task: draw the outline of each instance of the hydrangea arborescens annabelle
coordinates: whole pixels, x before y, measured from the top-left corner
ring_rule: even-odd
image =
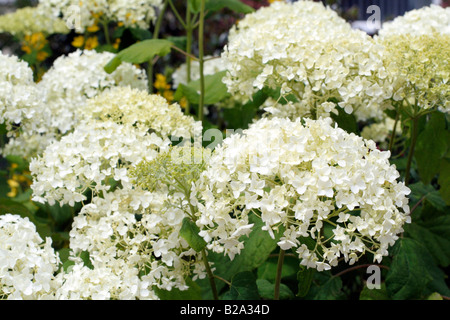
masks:
[[[184,209],[166,205],[168,201],[176,202],[183,199],[180,194],[171,196],[170,201],[168,193],[161,192],[154,193],[138,189],[119,189],[114,192],[105,194],[104,198],[94,197],[92,202],[84,206],[72,225],[70,247],[75,255],[88,250],[94,270],[104,267],[110,268],[117,278],[121,278],[122,269],[127,270],[131,274],[131,270],[135,270],[133,277],[139,284],[135,290],[139,290],[139,298],[145,297],[153,299],[155,295],[151,286],[156,286],[161,289],[169,290],[176,288],[183,290],[188,289],[185,279],[194,272],[202,278],[205,274],[200,254],[194,251],[180,235],[180,230],[185,214]]]
[[[254,13],[249,14],[230,30],[229,41],[222,54],[228,74],[224,79],[230,93],[248,99],[257,91],[265,87],[281,90],[282,96],[293,95],[304,105],[296,108],[301,112],[298,116],[317,118],[330,114],[330,100],[336,101],[347,113],[354,111],[361,120],[382,116],[382,109],[390,107],[389,100],[392,96],[392,88],[386,79],[386,72],[381,59],[381,46],[377,45],[370,36],[359,30],[355,30],[334,11],[320,3],[309,1],[298,1],[293,3],[275,2],[270,6],[261,8]],[[331,111],[336,111],[334,106]]]
[[[116,87],[105,91],[87,102],[86,110],[81,113],[84,118],[73,131],[47,147],[41,156],[32,159],[30,163],[30,170],[33,177],[32,189],[35,201],[53,203],[57,201],[62,204],[67,203],[71,205],[86,199],[85,192],[90,190],[95,194],[108,192],[111,187],[110,179],[118,183],[118,187],[127,188],[131,186],[128,174],[128,166],[133,166],[144,160],[151,160],[160,152],[168,148],[171,142],[168,136],[174,136],[186,138],[193,136],[196,131],[201,130],[201,124],[190,117],[184,115],[177,104],[169,105],[165,99],[157,95],[150,95],[145,91],[124,87]]]
[[[340,257],[351,264],[368,252],[373,253],[375,261],[380,262],[387,253],[388,247],[396,241],[404,223],[409,221],[409,209],[407,197],[410,191],[402,182],[397,182],[399,175],[395,167],[389,164],[390,153],[379,151],[374,142],[332,126],[330,118],[315,121],[310,119],[291,121],[287,119],[270,119],[263,118],[244,131],[242,136],[235,134],[224,140],[222,145],[216,148],[196,190],[201,200],[197,204],[200,214],[197,223],[210,250],[227,253],[231,258],[239,253],[243,245],[240,238],[252,230],[248,215],[253,212],[261,218],[267,231],[274,237],[276,232],[280,231],[279,247],[284,250],[296,250],[302,264],[320,270],[325,270],[337,265]],[[303,238],[313,239],[317,244],[309,248]]]
[[[35,85],[30,83],[31,89],[22,93],[23,99],[30,96],[32,107],[28,106],[17,116],[16,123],[20,123],[20,132],[11,138],[3,150],[3,154],[10,154],[19,155],[29,158],[41,153],[50,142],[59,140],[62,135],[70,131],[78,123],[80,111],[85,108],[86,100],[93,97],[105,89],[120,86],[128,86],[144,90],[147,85],[145,72],[128,63],[124,63],[111,74],[106,73],[103,68],[114,55],[108,52],[98,53],[94,51],[83,51],[79,50],[66,56],[58,57],[51,68],[43,76],[41,81]]]
[[[400,102],[402,107],[405,107],[410,114],[415,114],[433,109],[437,109],[443,112],[450,112],[450,86],[449,82],[450,72],[450,60],[449,56],[450,48],[450,34],[433,33],[433,34],[416,35],[412,34],[387,35],[376,40],[385,48],[384,63],[386,67],[388,79],[393,85],[395,93],[394,99]],[[418,106],[419,110],[415,110]]]
[[[430,6],[426,6],[419,9],[410,10],[403,15],[397,17],[391,21],[383,23],[382,27],[378,33],[380,37],[403,34],[420,35],[432,34],[435,33],[450,34],[450,7],[444,8],[437,5],[432,5]]]
[[[121,22],[127,27],[139,27],[143,29],[148,29],[151,23],[156,19],[158,10],[162,8],[163,0],[85,0],[81,1],[77,0],[40,0],[40,6],[45,13],[50,14],[57,17],[62,16],[62,18],[78,32],[81,33],[88,27],[96,23],[96,18],[106,22]]]
[[[66,34],[69,33],[69,29],[63,20],[50,16],[46,13],[42,12],[39,7],[24,7],[13,12],[4,14],[0,16],[0,32],[6,32],[19,37],[41,32],[48,35],[56,33]]]
[[[59,256],[51,246],[52,242],[50,237],[44,242],[37,232],[34,224],[27,218],[23,218],[17,215],[8,214],[0,215],[0,299],[30,299],[34,300],[41,299],[52,299],[55,291],[59,286],[60,282],[58,282],[54,275],[58,270],[60,266]]]
[[[0,123],[5,123],[8,132],[12,132],[12,126],[16,124],[20,124],[23,119],[31,119],[37,114],[35,109],[38,105],[40,96],[35,87],[33,79],[33,72],[26,62],[19,59],[18,57],[6,55],[0,52],[0,68],[2,71],[0,74]]]

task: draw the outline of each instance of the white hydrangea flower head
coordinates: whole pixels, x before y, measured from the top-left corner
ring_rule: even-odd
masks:
[[[93,269],[91,269],[81,263],[78,263],[71,267],[69,273],[61,273],[57,275],[62,284],[55,293],[56,299],[63,300],[159,300],[153,291],[143,288],[146,284],[140,280],[137,274],[138,270],[117,260],[113,265],[105,266],[97,266]]]
[[[201,123],[196,121],[191,117],[185,116],[177,104],[169,105],[165,99],[156,95],[151,95],[146,92],[126,87],[116,87],[105,91],[96,97],[88,101],[86,110],[83,114],[84,119],[77,125],[73,131],[47,147],[41,156],[32,159],[30,163],[30,169],[33,179],[32,189],[35,201],[53,203],[57,201],[62,204],[67,203],[71,206],[86,199],[85,192],[89,190],[95,194],[110,192],[111,184],[107,181],[114,180],[122,188],[132,187],[128,173],[128,167],[136,165],[144,160],[150,161],[169,147],[174,137],[191,138],[194,132],[201,131]]]
[[[0,74],[0,123],[6,123],[8,131],[12,130],[12,125],[21,123],[25,119],[32,119],[36,114],[36,110],[39,100],[38,95],[33,78],[33,72],[27,63],[14,56],[5,55],[0,50],[0,68],[2,71]]]
[[[145,131],[151,128],[161,136],[166,137],[173,137],[189,139],[197,134],[201,134],[202,127],[200,121],[195,121],[193,117],[184,115],[181,108],[178,103],[169,104],[165,98],[156,94],[150,94],[145,90],[134,89],[129,87],[116,87],[110,90],[106,90],[101,94],[87,101],[87,107],[80,111],[80,116],[85,119],[93,119],[101,121],[112,121],[119,123],[137,127],[139,129]]]
[[[69,29],[66,25],[64,21],[58,18],[48,15],[48,13],[42,11],[39,7],[26,7],[18,9],[13,12],[1,15],[0,18],[0,32],[6,32],[18,37],[22,37],[23,36],[41,32],[47,35],[56,33],[65,34],[69,33]]]
[[[68,55],[58,57],[51,68],[43,76],[41,81],[35,85],[32,79],[32,71],[25,66],[25,61],[15,69],[12,61],[8,64],[5,60],[5,70],[11,70],[13,79],[21,74],[24,79],[21,85],[17,84],[13,87],[7,84],[0,89],[6,91],[2,96],[9,100],[7,104],[1,103],[6,109],[4,117],[15,123],[20,123],[20,133],[15,135],[11,134],[10,140],[3,150],[3,155],[21,155],[29,159],[42,153],[46,146],[59,139],[74,128],[80,120],[81,110],[86,107],[86,101],[104,90],[118,86],[129,87],[145,90],[147,86],[147,80],[145,72],[128,63],[123,63],[113,73],[109,74],[102,68],[110,61],[114,55],[108,52],[98,53],[94,51],[86,51],[78,50]],[[7,128],[9,132],[12,128]]]
[[[105,268],[110,268],[124,284],[128,282],[120,274],[122,268],[135,272],[134,277],[139,294],[151,298],[155,296],[152,290],[152,285],[168,291],[174,288],[184,290],[188,288],[185,281],[186,277],[196,271],[200,277],[205,275],[202,259],[179,234],[185,214],[183,209],[165,205],[169,201],[183,201],[180,193],[169,200],[166,192],[151,192],[138,189],[119,189],[114,192],[105,194],[105,198],[95,197],[90,204],[84,206],[79,215],[75,217],[70,235],[71,239],[70,244],[71,249],[75,255],[88,250],[94,270]]]
[[[422,111],[437,109],[442,112],[446,113],[450,112],[450,85],[449,81],[450,73],[450,59],[448,53],[450,50],[450,34],[437,33],[418,35],[404,33],[406,34],[394,34],[381,37],[376,37],[376,41],[383,47],[384,55],[383,60],[386,67],[386,77],[388,82],[392,84],[394,94],[393,99],[403,107],[417,106]]]
[[[336,266],[340,257],[351,264],[368,252],[373,253],[375,261],[380,262],[390,246],[396,241],[404,223],[410,221],[407,195],[411,192],[402,182],[398,182],[399,173],[389,162],[390,153],[379,151],[374,142],[346,132],[340,128],[332,126],[330,118],[315,120],[307,119],[294,121],[276,118],[270,119],[264,118],[254,123],[242,135],[236,134],[224,140],[222,145],[215,149],[197,187],[200,200],[197,204],[200,214],[196,222],[210,250],[227,254],[232,258],[239,253],[243,245],[241,236],[248,235],[252,228],[247,216],[252,212],[261,218],[265,224],[264,228],[274,237],[277,232],[282,232],[278,244],[282,250],[296,250],[303,265],[323,270]],[[316,241],[316,245],[309,248],[307,239]]]
[[[60,266],[60,261],[58,255],[51,246],[52,242],[50,237],[44,242],[37,232],[34,224],[27,218],[23,218],[17,215],[9,214],[0,215],[0,298],[5,299],[22,300],[53,299],[54,293],[60,284],[57,280],[54,275],[58,270]]]
[[[218,72],[225,70],[225,66],[223,61],[221,57],[205,56],[204,69],[204,75],[212,75]],[[187,84],[187,64],[183,63],[173,72],[172,77],[173,83],[173,87],[176,88],[181,84]],[[194,60],[195,61],[191,61],[191,81],[195,81],[200,79],[200,66],[198,61]]]
[[[316,108],[333,99],[348,113],[361,109],[359,117],[363,119],[380,114],[383,109],[390,106],[387,101],[392,95],[390,84],[385,81],[385,72],[381,57],[381,48],[366,33],[354,29],[334,11],[320,3],[309,1],[298,1],[293,3],[275,2],[268,7],[263,7],[253,13],[249,14],[230,30],[229,41],[221,55],[228,72],[224,80],[230,93],[248,99],[257,91],[263,88],[280,89],[282,95],[293,95],[301,102],[310,107],[309,117],[318,118]]]
[[[437,33],[450,34],[450,7],[444,8],[441,6],[432,4],[432,5],[423,7],[419,9],[414,9],[407,12],[403,15],[397,17],[391,21],[383,23],[382,27],[378,33],[380,37],[392,35],[408,34],[415,35],[423,35]]]
[[[108,181],[112,179],[124,187],[130,184],[127,172],[127,165],[147,159],[151,159],[157,155],[160,150],[164,150],[170,143],[169,139],[160,137],[153,133],[148,133],[129,126],[124,126],[111,121],[104,122],[94,121],[80,124],[73,131],[47,147],[41,156],[30,159],[30,170],[33,176],[33,182],[31,186],[33,190],[33,200],[43,203],[47,202],[52,205],[57,201],[61,204],[68,204],[72,206],[76,203],[86,200],[85,192],[91,190],[96,194],[109,191],[111,185]]]
[[[114,53],[106,52],[98,53],[91,50],[78,50],[74,52],[56,59],[52,67],[43,76],[41,81],[37,84],[38,88],[46,93],[47,111],[42,120],[49,119],[45,122],[45,125],[59,130],[64,133],[72,129],[77,120],[80,109],[84,108],[84,103],[87,99],[92,98],[105,89],[120,86],[130,86],[144,91],[147,87],[147,81],[145,72],[129,63],[123,63],[113,73],[109,74],[104,70],[104,66],[114,57]]]
[[[139,27],[143,29],[148,29],[151,23],[156,19],[158,10],[162,8],[163,0],[85,0],[81,1],[77,0],[40,0],[40,6],[44,12],[51,13],[56,17],[60,16],[69,23],[74,25],[76,32],[83,33],[85,29],[95,23],[96,17],[108,22],[121,22],[127,27]]]

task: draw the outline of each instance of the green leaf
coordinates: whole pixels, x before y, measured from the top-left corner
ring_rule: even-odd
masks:
[[[251,13],[255,11],[255,9],[249,6],[238,0],[208,0],[205,5],[205,10],[206,10],[210,12],[215,12],[220,10],[224,8],[227,8],[233,11],[233,12],[246,14]]]
[[[160,56],[164,56],[170,53],[172,45],[173,45],[171,41],[163,39],[149,39],[134,44],[125,49],[120,51],[104,68],[107,73],[112,73],[123,62],[127,62],[135,64],[140,64],[152,60],[156,55]]]
[[[267,231],[261,229],[265,224],[256,215],[252,214],[249,217],[249,222],[254,224],[253,228],[249,236],[243,236],[239,239],[243,242],[244,246],[239,255],[236,255],[233,260],[222,254],[212,252],[208,252],[208,260],[214,263],[213,265],[215,269],[214,274],[223,278],[229,281],[238,273],[246,271],[251,271],[262,265],[277,246],[279,235],[275,235],[275,239],[271,238]],[[209,299],[210,289],[208,279],[197,280],[205,290],[205,299]],[[217,283],[218,290],[222,289],[225,284],[221,281]]]
[[[82,251],[80,254],[80,258],[81,258],[85,266],[92,270],[94,267],[90,259],[90,253],[87,251]]]
[[[337,123],[339,127],[343,129],[349,133],[352,133],[359,134],[359,131],[357,122],[355,117],[354,114],[350,114],[346,113],[344,109],[338,106],[336,108],[338,111],[338,115],[331,113],[331,118]]]
[[[386,278],[386,287],[390,297],[396,300],[403,300],[420,298],[427,285],[431,282],[432,277],[428,271],[429,263],[427,258],[429,254],[425,248],[418,242],[412,239],[404,237],[399,240],[396,244],[393,251],[393,258],[392,263]]]
[[[311,287],[308,293],[305,297],[306,299],[319,300],[337,300],[341,298],[343,293],[342,292],[343,283],[340,277],[336,277],[332,276],[330,272],[316,272],[315,275],[315,279],[314,279],[317,284]]]
[[[423,131],[418,135],[417,142],[415,153],[414,153],[417,164],[418,170],[421,180],[425,185],[430,183],[434,176],[439,173],[440,165],[442,157],[446,154],[448,146],[447,143],[446,126],[445,115],[440,112],[434,112],[431,116],[429,121],[427,122]]]
[[[446,204],[439,191],[434,189],[432,185],[426,185],[421,181],[414,184],[409,185],[411,192],[410,198],[415,202],[419,201],[423,196],[432,206],[440,211],[444,211],[446,207]]]
[[[247,129],[249,125],[255,117],[257,110],[252,103],[247,103],[243,105],[237,104],[232,108],[223,108],[223,116],[227,126],[227,129],[241,129],[243,130]]]
[[[278,257],[269,257],[257,270],[257,275],[259,279],[265,279],[271,282],[275,282],[278,263]],[[290,256],[285,256],[281,276],[283,280],[288,278],[293,279],[297,279],[297,275],[299,267],[299,262],[298,258]]]
[[[258,288],[258,292],[261,297],[261,298],[265,299],[274,300],[275,284],[265,279],[257,279],[256,282]],[[282,283],[280,285],[279,300],[284,300],[293,299],[294,295],[292,291],[291,291],[289,287]]]
[[[211,105],[217,103],[222,100],[229,96],[226,85],[222,81],[222,80],[226,73],[226,71],[221,71],[211,75],[207,75],[204,77],[205,87],[204,103],[207,105]],[[199,104],[200,98],[200,80],[196,80],[189,83],[185,85],[180,83],[174,95],[174,100],[179,101],[184,96],[190,103],[195,104]]]
[[[424,222],[416,222],[406,226],[405,230],[410,237],[416,240],[425,246],[435,259],[438,264],[444,267],[450,266],[450,216],[448,215],[443,216],[433,217],[432,219],[428,219]]]
[[[180,231],[180,236],[187,241],[190,246],[197,252],[198,252],[202,251],[205,247],[207,243],[206,242],[199,234],[200,231],[197,225],[189,218],[187,217],[183,219],[182,224]]]
[[[297,274],[298,286],[298,291],[297,296],[300,297],[305,297],[309,291],[313,280],[316,269],[311,268],[307,268],[301,265],[300,269]]]
[[[180,290],[176,288],[172,288],[170,291],[157,288],[156,286],[153,288],[158,297],[162,300],[201,300],[201,289],[199,285],[190,279],[186,279],[186,284],[189,288],[186,290]]]
[[[250,215],[250,223],[254,224],[253,229],[249,236],[240,238],[244,243],[244,247],[239,255],[236,255],[232,261],[226,256],[216,254],[214,260],[216,269],[215,274],[229,280],[236,274],[245,271],[252,271],[264,263],[272,252],[277,246],[277,239],[272,239],[268,233],[268,232],[261,229],[264,224],[259,218],[254,215]]]
[[[438,180],[440,187],[439,191],[446,205],[450,206],[450,160],[445,158],[441,160],[440,169],[440,174]]]
[[[249,271],[245,271],[237,274],[232,278],[230,290],[223,295],[222,298],[224,300],[256,300],[260,299],[259,293],[258,291],[258,287],[256,283],[256,278],[253,273]]]
[[[152,34],[149,30],[138,28],[129,28],[130,33],[132,34],[133,38],[140,41],[143,40],[151,39],[152,38]]]
[[[188,4],[191,12],[194,13],[199,13],[201,8],[201,0],[188,0]],[[206,7],[206,4],[205,5]]]
[[[435,292],[433,293],[429,296],[428,296],[427,300],[443,300],[443,298],[439,293]]]
[[[381,288],[379,289],[370,289],[366,286],[365,285],[362,291],[361,291],[359,299],[362,300],[390,300],[389,296],[387,292],[386,285],[385,283],[381,283]]]

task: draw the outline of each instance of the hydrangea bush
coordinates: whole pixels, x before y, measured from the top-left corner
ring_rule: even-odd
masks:
[[[0,17],[0,31],[16,35],[22,55],[4,49],[0,54],[0,175],[5,178],[0,184],[0,299],[118,300],[233,299],[271,300],[372,299],[450,299],[444,271],[450,264],[447,236],[450,229],[449,146],[449,10],[434,5],[411,11],[387,24],[373,37],[353,28],[335,9],[313,1],[184,1],[163,0],[141,1],[41,1],[38,6]],[[39,26],[28,21],[21,28],[1,25],[13,15],[28,20],[37,13],[43,19]],[[231,21],[239,17],[225,35],[211,32],[218,20]],[[367,268],[386,269],[373,284]],[[225,39],[227,45],[208,52],[215,42]]]

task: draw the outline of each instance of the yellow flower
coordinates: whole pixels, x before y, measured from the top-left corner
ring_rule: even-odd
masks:
[[[121,42],[121,40],[122,39],[118,38],[115,40],[115,44],[114,42],[113,47],[116,49],[118,49]]]
[[[23,51],[28,54],[30,54],[32,51],[31,47],[26,44],[23,44],[21,48],[22,50]]]
[[[43,51],[39,51],[37,54],[37,60],[41,62],[45,60],[49,55],[47,52]]]
[[[98,22],[94,23],[91,27],[90,25],[86,30],[89,32],[94,33],[98,31],[100,29],[97,23]]]
[[[11,191],[7,193],[7,196],[10,197],[15,197],[17,195],[18,191],[18,187],[20,186],[18,182],[12,179],[8,179],[7,182],[9,186],[11,189]]]
[[[166,76],[165,76],[162,74],[156,74],[156,79],[154,83],[154,87],[159,90],[165,90],[170,88],[170,84],[169,86],[166,81]]]
[[[37,32],[39,33],[34,33],[30,35],[26,35],[23,40],[21,49],[28,54],[29,54],[34,51],[39,51],[43,49],[48,42],[48,41],[45,36],[42,32]]]
[[[163,96],[170,104],[173,100],[174,96],[174,92],[170,90],[166,90],[163,92]]]
[[[95,36],[93,37],[88,37],[90,38],[86,39],[85,48],[86,50],[90,50],[94,49],[99,45],[98,40],[99,39]]]
[[[85,42],[84,36],[80,35],[80,36],[75,37],[72,42],[72,46],[79,48],[81,48],[84,44],[84,40]]]
[[[184,97],[182,97],[179,102],[180,107],[184,109],[187,107],[187,99]]]

